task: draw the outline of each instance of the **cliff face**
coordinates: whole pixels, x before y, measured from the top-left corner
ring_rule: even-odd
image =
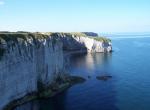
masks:
[[[107,52],[111,51],[111,46],[109,43],[105,43],[86,37],[79,36],[75,35],[61,34],[56,33],[50,34],[29,33],[17,34],[12,33],[9,33],[5,34],[0,34],[0,91],[0,109],[1,109],[11,101],[22,97],[29,93],[31,93],[39,90],[39,82],[41,85],[41,83],[46,87],[52,83],[58,76],[63,76],[65,63],[64,62],[65,58],[64,57],[64,51],[71,51],[92,52]]]
[[[110,41],[100,41],[91,37],[85,36],[72,35],[68,36],[64,34],[60,34],[59,36],[61,36],[63,43],[64,50],[74,51],[77,50],[85,51],[90,53],[97,52],[111,52],[112,50],[112,46]]]

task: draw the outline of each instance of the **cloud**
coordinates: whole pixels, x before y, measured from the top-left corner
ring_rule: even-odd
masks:
[[[4,1],[0,1],[0,5],[4,5],[6,3]]]

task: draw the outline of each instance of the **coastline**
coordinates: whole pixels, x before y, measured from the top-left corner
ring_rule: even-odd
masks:
[[[85,82],[87,80],[83,78],[78,76],[68,76],[64,83],[60,84],[57,83],[57,82],[47,88],[42,91],[35,92],[29,93],[23,97],[15,100],[11,102],[4,107],[4,110],[12,110],[16,107],[18,106],[34,100],[41,99],[49,98],[53,97],[62,92],[77,84],[81,84]]]

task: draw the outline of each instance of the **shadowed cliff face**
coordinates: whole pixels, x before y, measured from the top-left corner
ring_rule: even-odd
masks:
[[[87,37],[88,36],[82,36],[74,34],[56,33],[47,34],[35,33],[0,33],[0,91],[0,109],[2,109],[5,105],[9,103],[9,102],[22,97],[29,93],[31,93],[35,91],[38,91],[39,87],[39,82],[43,84],[45,88],[46,87],[48,86],[59,76],[63,76],[63,73],[65,73],[64,65],[65,65],[64,51],[70,52],[71,51],[92,52],[100,52],[111,51],[111,46],[108,42],[108,46],[103,46],[104,43]]]

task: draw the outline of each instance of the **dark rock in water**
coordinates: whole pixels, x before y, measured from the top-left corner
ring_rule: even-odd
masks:
[[[107,81],[108,80],[113,77],[109,75],[103,75],[101,76],[100,76],[95,77],[99,80]]]
[[[90,77],[92,76],[88,76],[88,79],[92,78]]]
[[[69,80],[70,84],[74,85],[75,84],[83,83],[87,80],[83,78],[78,76],[71,76],[69,77],[70,81]]]

